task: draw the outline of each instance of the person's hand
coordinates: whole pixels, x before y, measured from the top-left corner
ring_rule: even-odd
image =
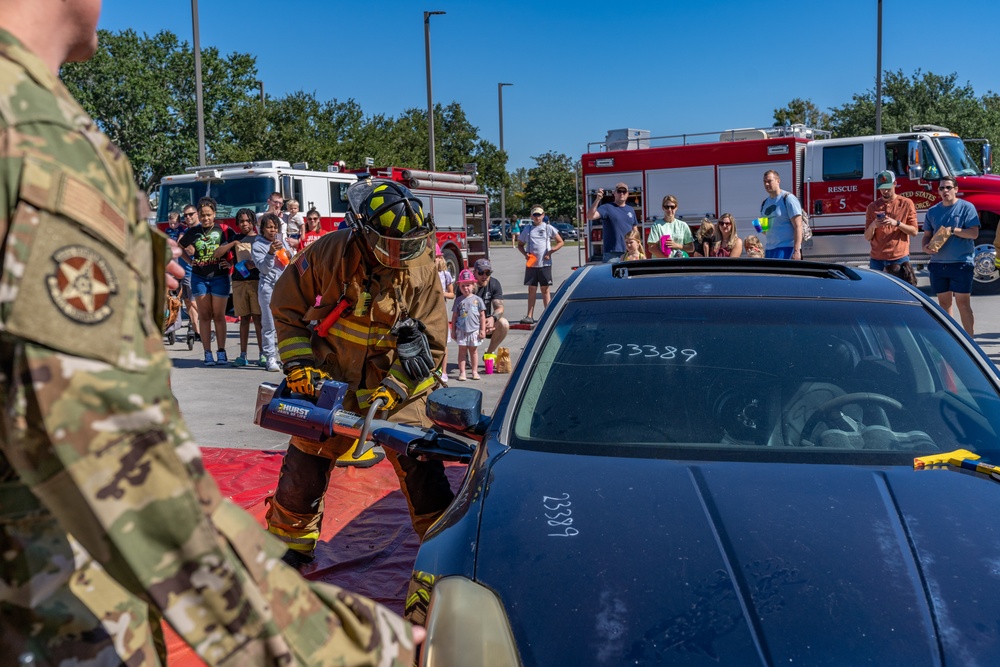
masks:
[[[396,337],[396,352],[403,370],[412,381],[419,382],[428,377],[433,370],[434,364],[426,333],[426,327],[418,320],[409,318],[395,326],[393,332]]]
[[[799,249],[793,249],[792,256],[791,254],[791,259],[797,259],[801,260],[802,258],[801,250]]]
[[[605,191],[602,187],[597,190],[596,196],[598,200],[600,200],[604,197]]]
[[[168,238],[168,246],[171,252],[171,259],[167,264],[165,268],[166,280],[166,288],[172,290],[176,290],[180,285],[178,281],[184,278],[185,271],[176,260],[180,257],[182,250],[174,239]]]
[[[382,409],[390,411],[395,408],[402,398],[394,391],[385,385],[381,385],[373,391],[369,398],[369,404],[374,404],[377,400],[381,399],[383,403]]]
[[[318,391],[321,381],[333,379],[330,375],[323,371],[309,364],[301,364],[290,367],[290,369],[286,368],[286,385],[290,391],[308,396],[313,399]]]
[[[229,271],[230,266],[229,262],[226,260],[221,260],[219,265],[221,270],[225,271]]]

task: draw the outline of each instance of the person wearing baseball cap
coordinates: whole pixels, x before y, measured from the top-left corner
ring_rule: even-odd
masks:
[[[492,265],[488,259],[478,259],[473,266],[477,284],[477,294],[485,304],[486,335],[490,340],[486,354],[493,354],[506,337],[509,331],[509,322],[504,316],[504,306],[503,291],[499,280],[492,276]]]
[[[632,228],[641,223],[635,210],[627,204],[629,188],[624,182],[618,182],[615,187],[613,203],[601,204],[605,192],[603,188],[598,189],[588,213],[589,219],[593,221],[600,220],[602,224],[603,238],[603,255],[602,259],[605,263],[618,260],[625,252],[625,236]]]
[[[871,243],[870,268],[874,270],[891,272],[902,277],[915,284],[909,256],[910,239],[919,232],[915,205],[911,200],[895,192],[896,178],[893,171],[886,170],[876,174],[875,183],[878,197],[867,208],[864,236]]]
[[[555,228],[546,222],[545,212],[542,206],[536,205],[531,208],[532,225],[523,229],[518,240],[518,246],[526,261],[524,284],[528,288],[527,316],[521,320],[521,324],[534,324],[534,310],[538,288],[541,287],[543,306],[547,307],[550,301],[550,288],[552,284],[552,255],[564,246],[564,240]]]

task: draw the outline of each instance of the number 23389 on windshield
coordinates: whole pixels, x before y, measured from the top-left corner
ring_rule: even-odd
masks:
[[[579,534],[579,530],[572,526],[573,522],[570,497],[568,493],[564,493],[557,497],[542,496],[543,506],[546,511],[544,515],[546,519],[546,524],[549,530],[555,531],[547,534],[551,537],[571,537]]]
[[[672,360],[677,359],[686,362],[692,361],[698,354],[696,350],[688,348],[680,349],[669,345],[660,347],[650,344],[637,344],[631,343],[627,344],[611,343],[606,345],[604,356],[609,359],[626,358],[634,358]]]

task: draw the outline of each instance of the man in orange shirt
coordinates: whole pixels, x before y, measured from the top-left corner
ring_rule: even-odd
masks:
[[[899,275],[900,269],[903,275],[912,275],[912,268],[909,263],[910,238],[917,235],[919,231],[915,206],[911,200],[895,193],[895,173],[887,170],[879,173],[874,179],[879,197],[868,206],[866,212],[866,227],[863,235],[871,243],[870,268],[874,270],[887,271]]]

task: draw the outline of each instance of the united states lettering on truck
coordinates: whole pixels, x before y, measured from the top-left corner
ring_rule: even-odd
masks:
[[[309,170],[307,163],[291,163],[277,160],[189,167],[185,173],[163,177],[158,187],[156,225],[165,231],[169,213],[195,203],[202,197],[211,195],[218,203],[217,222],[235,228],[234,217],[239,208],[249,207],[259,212],[267,211],[267,201],[272,192],[281,192],[285,199],[298,201],[300,211],[316,210],[320,215],[322,228],[327,231],[337,230],[343,222],[347,208],[346,190],[351,184],[368,177],[389,179],[405,185],[418,198],[435,223],[436,239],[453,276],[479,259],[489,259],[489,204],[487,195],[481,192],[474,173],[433,172],[397,167],[372,167],[350,171],[343,162],[328,166],[326,171]]]
[[[896,193],[914,201],[921,224],[928,209],[939,201],[936,184],[943,176],[955,177],[963,198],[975,206],[982,225],[974,259],[978,290],[1000,288],[1000,274],[995,265],[995,239],[1000,219],[1000,177],[991,173],[991,150],[987,142],[974,159],[966,141],[946,128],[930,125],[913,126],[910,132],[869,136],[831,138],[831,133],[801,125],[780,127],[743,129],[706,133],[651,137],[646,130],[612,130],[604,141],[591,142],[582,158],[584,188],[590,200],[600,188],[608,192],[620,181],[630,187],[629,201],[646,227],[661,214],[660,201],[670,193],[679,199],[677,217],[696,226],[704,216],[716,221],[723,212],[733,213],[741,238],[755,233],[751,221],[759,216],[758,204],[764,195],[763,173],[771,168],[779,174],[782,189],[798,197],[808,218],[813,237],[802,245],[808,259],[856,263],[868,262],[870,245],[863,237],[866,206],[876,199],[875,174],[888,169],[896,174]],[[600,262],[602,251],[600,220],[589,223],[586,241],[588,261]],[[926,260],[918,236],[911,243],[911,256],[917,264]]]

